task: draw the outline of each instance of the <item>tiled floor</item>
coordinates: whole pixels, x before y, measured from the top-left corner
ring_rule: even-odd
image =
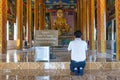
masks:
[[[55,71],[57,70],[45,70],[47,71],[43,70],[45,71],[35,70],[22,70],[24,71],[20,70],[16,70],[12,71],[13,70],[6,71],[2,70],[0,75],[0,80],[120,80],[120,78],[119,73],[120,75],[120,70],[89,70],[84,72],[86,73],[82,76],[78,76],[72,75],[71,76],[69,70],[63,70],[61,71],[62,70],[57,71],[59,70]]]
[[[28,49],[18,50],[9,50],[8,49],[7,54],[0,54],[0,60],[4,62],[35,62],[35,54],[36,56],[35,50],[33,47],[32,49]],[[70,54],[64,47],[63,49],[59,50],[61,49],[55,49],[52,51],[50,51],[51,54],[50,57],[51,55],[50,60],[52,62],[69,62],[70,60]],[[100,55],[102,54],[97,54],[97,52],[95,51],[90,51],[89,49],[88,54],[87,61],[91,62],[95,62],[100,61],[96,59],[102,56]],[[107,62],[111,62],[115,61],[115,56],[112,51],[113,50],[107,50],[105,57],[105,58]]]
[[[49,52],[53,55],[51,55],[50,62],[54,62],[52,63],[50,63],[49,68],[47,70],[43,68],[44,69],[40,68],[42,63],[40,61],[39,63],[35,61],[35,56],[36,54],[34,49],[32,48],[33,49],[15,50],[9,50],[8,49],[7,54],[0,54],[0,61],[4,63],[1,63],[0,66],[0,80],[120,80],[119,74],[120,74],[119,64],[117,63],[109,63],[110,62],[114,62],[115,60],[115,54],[114,56],[112,50],[107,50],[106,55],[97,54],[97,52],[95,51],[90,51],[89,49],[88,53],[87,62],[88,60],[87,66],[91,68],[92,69],[86,68],[85,73],[83,76],[78,76],[72,75],[70,74],[70,70],[68,70],[70,58],[70,53],[65,49],[67,48],[59,49],[51,49],[53,50]],[[95,70],[93,67],[93,64],[95,62],[99,62],[99,58],[103,57],[104,55],[105,57],[105,59],[106,62],[103,63],[96,63],[94,66],[94,67],[96,66]],[[67,65],[67,68],[59,69],[53,69],[55,64],[59,67],[66,67],[65,64]],[[64,64],[57,63],[53,63],[55,62],[64,62],[62,63]],[[26,68],[26,64],[27,66],[31,69]],[[44,67],[46,63],[43,62]],[[32,63],[26,63],[27,62],[34,62]],[[17,62],[23,62],[21,63],[16,63]],[[89,62],[93,62],[93,63],[89,63]],[[14,62],[13,63],[9,63],[12,62]],[[67,63],[63,63],[65,62],[67,62]],[[17,67],[14,66],[18,65],[17,66]],[[7,65],[6,62],[8,63]],[[24,61],[25,63],[23,63]],[[5,67],[5,63],[6,65]],[[15,62],[15,65],[14,63]],[[107,64],[104,64],[105,63]],[[57,65],[58,64],[60,65]],[[10,66],[11,65],[13,66]]]

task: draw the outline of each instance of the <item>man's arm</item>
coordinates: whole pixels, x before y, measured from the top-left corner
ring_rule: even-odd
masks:
[[[90,60],[89,59],[89,54],[87,49],[86,51],[86,61]]]
[[[89,58],[88,47],[87,42],[85,42],[86,47],[85,45],[86,55],[86,60],[90,59]]]
[[[72,48],[71,43],[71,41],[68,46],[68,51],[71,51]]]

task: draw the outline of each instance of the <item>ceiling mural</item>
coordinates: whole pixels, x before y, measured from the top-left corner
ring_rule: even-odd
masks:
[[[58,8],[67,9],[75,9],[76,7],[77,0],[45,0],[44,4],[45,3],[47,9],[60,9]]]

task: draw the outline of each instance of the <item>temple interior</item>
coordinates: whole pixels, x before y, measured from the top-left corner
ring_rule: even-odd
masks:
[[[120,14],[120,0],[0,0],[0,80],[120,80],[119,73],[120,75],[120,22],[119,18]],[[70,65],[71,55],[67,48],[70,41],[74,40],[74,32],[78,30],[82,31],[82,40],[86,41],[88,45],[87,54],[86,64],[85,69],[85,74],[82,76],[76,76],[70,73]]]

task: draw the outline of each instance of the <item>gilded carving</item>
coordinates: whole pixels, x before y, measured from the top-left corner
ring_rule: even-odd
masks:
[[[69,27],[67,23],[66,19],[63,15],[63,12],[60,8],[57,12],[57,17],[54,21],[52,28],[54,30],[58,30],[58,34],[61,35],[65,34],[67,31],[68,33]]]

